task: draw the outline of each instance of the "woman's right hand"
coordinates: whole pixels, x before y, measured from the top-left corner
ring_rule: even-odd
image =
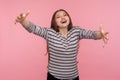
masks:
[[[22,13],[18,16],[17,17],[15,20],[15,24],[18,23],[22,24],[24,26],[28,26],[29,22],[30,21],[26,20],[26,18],[29,14],[30,12],[29,9],[26,13]]]

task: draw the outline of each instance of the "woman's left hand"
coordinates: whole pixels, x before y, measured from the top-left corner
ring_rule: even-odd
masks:
[[[99,30],[101,34],[102,39],[103,39],[105,45],[107,43],[109,39],[108,38],[108,32],[104,32],[104,30],[102,28],[102,24],[100,24],[100,29]],[[103,46],[104,48],[104,45]]]

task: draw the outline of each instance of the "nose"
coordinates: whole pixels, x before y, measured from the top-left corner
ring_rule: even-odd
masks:
[[[66,18],[63,16],[61,16],[61,18]]]
[[[64,21],[65,19],[66,18],[62,17],[61,20]]]

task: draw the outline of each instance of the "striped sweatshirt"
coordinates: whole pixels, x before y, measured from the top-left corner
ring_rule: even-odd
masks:
[[[49,56],[50,60],[49,58],[48,68],[48,72],[56,78],[61,79],[73,79],[77,77],[78,75],[78,69],[76,59],[77,57],[79,40],[84,39],[97,39],[96,34],[97,31],[93,31],[80,28],[79,26],[75,26],[70,30],[68,31],[67,38],[63,37],[59,32],[57,32],[54,30],[50,28],[45,28],[44,26],[44,28],[34,24],[31,22],[30,22],[28,27],[25,29],[28,30],[30,32],[31,32],[39,36],[44,38],[47,41],[48,45],[49,52]]]

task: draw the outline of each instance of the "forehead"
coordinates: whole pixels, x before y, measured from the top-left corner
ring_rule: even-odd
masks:
[[[56,13],[56,17],[57,15],[66,14],[66,12],[64,11],[59,11]]]

